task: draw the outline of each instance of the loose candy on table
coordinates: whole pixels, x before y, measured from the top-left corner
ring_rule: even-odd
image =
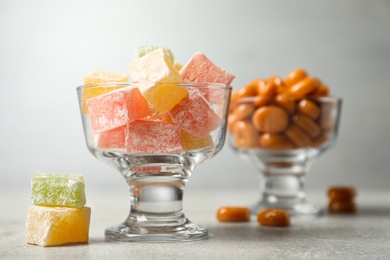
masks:
[[[200,52],[196,52],[186,64],[182,68],[180,71],[180,74],[183,81],[192,82],[206,82],[219,83],[228,85],[234,80],[235,76],[231,73],[224,70],[215,65],[210,59]],[[204,95],[208,101],[218,104],[224,99],[225,90],[216,88],[214,89],[205,89],[200,88],[200,90]]]
[[[94,85],[103,83],[122,82],[128,82],[128,76],[124,74],[96,70],[84,76],[84,85]],[[111,87],[93,87],[84,89],[82,95],[82,114],[88,114],[89,112],[86,102],[87,99],[112,91],[114,87],[110,86]]]
[[[329,188],[327,194],[330,200],[328,206],[328,212],[333,213],[356,213],[357,211],[357,206],[354,200],[357,193],[355,188],[350,186],[334,186]]]
[[[116,90],[110,92],[87,100],[87,104],[89,109],[92,129],[94,133],[99,133],[114,129],[127,124],[127,123],[150,115],[149,105],[137,87],[127,87]]]
[[[132,153],[145,153],[149,154],[166,153],[179,153],[183,150],[180,141],[180,126],[172,123],[158,122],[146,121],[142,120],[138,120],[128,124],[127,134],[126,139],[126,148],[127,152]]]
[[[280,227],[286,227],[290,225],[290,216],[288,212],[284,210],[278,209],[264,209],[258,213],[257,218],[258,223],[263,226]]]
[[[216,218],[221,222],[248,222],[250,219],[250,212],[248,208],[244,207],[232,206],[228,206],[230,207],[220,207],[217,211]]]
[[[203,137],[207,136],[210,132],[214,130],[220,126],[222,121],[221,119],[210,106],[207,101],[202,94],[198,89],[194,87],[195,88],[188,88],[189,96],[182,101],[173,108],[169,113],[175,123],[179,125],[185,131],[197,137]]]
[[[26,222],[26,239],[27,243],[42,246],[53,246],[77,243],[87,243],[89,238],[89,230],[91,209],[88,207],[73,208],[65,207],[56,207],[36,206],[34,205],[29,207]]]
[[[66,207],[79,208],[84,206],[86,202],[85,189],[85,184],[82,175],[77,175],[73,174],[69,175],[52,174],[46,173],[38,173],[32,178],[31,185],[31,194],[32,200],[34,205],[47,206],[59,206]]]
[[[327,192],[327,196],[332,200],[353,200],[356,196],[357,193],[355,188],[351,186],[333,186],[329,188]]]

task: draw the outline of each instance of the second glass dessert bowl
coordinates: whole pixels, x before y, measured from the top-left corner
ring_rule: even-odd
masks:
[[[283,209],[289,212],[291,216],[319,216],[323,210],[307,202],[304,188],[305,184],[305,178],[315,158],[327,150],[336,140],[342,103],[340,98],[333,96],[310,96],[300,99],[291,99],[285,95],[281,95],[268,104],[265,97],[240,97],[232,100],[229,117],[229,135],[230,145],[238,156],[258,169],[260,176],[260,200],[249,208],[254,216],[262,209],[271,208]]]
[[[130,193],[130,212],[126,220],[120,224],[106,229],[105,234],[107,240],[146,242],[192,241],[207,238],[208,230],[188,220],[183,211],[183,195],[186,183],[194,170],[200,165],[215,155],[224,145],[226,130],[226,123],[231,91],[231,87],[223,84],[207,83],[165,83],[134,82],[130,83],[117,83],[78,87],[77,89],[86,143],[89,150],[97,159],[111,165],[122,174],[129,187]],[[139,91],[143,86],[153,84],[163,90],[177,89],[179,91],[167,95],[167,102],[152,105]],[[187,93],[186,97],[172,107],[167,107],[178,92]]]

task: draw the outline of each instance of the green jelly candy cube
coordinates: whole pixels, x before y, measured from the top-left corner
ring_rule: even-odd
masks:
[[[135,54],[136,58],[142,57],[143,56],[150,52],[151,52],[159,48],[163,48],[168,57],[172,64],[174,64],[174,56],[170,49],[156,46],[140,46],[136,48],[136,50]]]
[[[59,206],[66,207],[79,208],[84,206],[86,202],[85,189],[85,185],[84,180],[82,175],[71,174],[69,175],[52,174],[44,173],[37,173],[33,178],[31,184],[32,186],[31,191],[31,195],[34,205],[43,206]]]

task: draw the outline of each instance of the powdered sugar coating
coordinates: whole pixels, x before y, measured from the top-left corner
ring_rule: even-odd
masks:
[[[184,99],[170,111],[170,115],[175,123],[180,125],[183,130],[197,137],[205,137],[212,131],[219,127],[222,121],[220,117],[216,114],[198,88],[194,87],[188,87],[187,89],[189,93],[188,97]]]
[[[126,142],[126,146],[127,152],[132,153],[145,153],[149,154],[168,153],[180,153],[182,149],[180,142],[180,126],[176,124],[163,122],[156,122],[148,121],[138,120],[128,124]]]

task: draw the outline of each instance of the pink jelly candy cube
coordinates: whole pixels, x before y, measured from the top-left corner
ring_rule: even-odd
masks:
[[[138,89],[133,87],[126,87],[128,88],[123,88],[98,96],[91,98],[87,100],[87,105],[90,113],[91,125],[94,133],[100,133],[106,131],[125,125],[129,122],[133,121],[146,116],[150,115],[149,105]]]
[[[134,153],[145,153],[149,154],[168,153],[180,153],[182,149],[180,142],[180,126],[176,124],[163,122],[158,122],[138,120],[132,122],[128,124],[127,130],[126,143],[126,148],[127,152]]]
[[[221,119],[214,111],[210,106],[208,102],[199,90],[194,87],[190,87],[192,88],[187,88],[189,95],[169,112],[174,122],[175,123],[180,125],[182,129],[196,137],[205,137],[212,131],[219,127],[221,123]]]
[[[141,120],[149,121],[164,122],[169,123],[173,123],[173,121],[168,113],[162,113],[156,109],[155,109],[153,105],[149,104],[150,113],[151,114],[146,117],[142,118]]]
[[[125,148],[125,134],[126,126],[120,126],[120,127],[96,134],[95,135],[97,147],[101,149],[114,148]]]
[[[235,77],[233,74],[222,69],[217,66],[201,52],[196,52],[191,58],[183,67],[180,71],[180,75],[184,81],[191,82],[206,82],[219,83],[229,85],[233,81]],[[216,88],[215,89],[207,88],[199,88],[204,95],[208,101],[218,104],[224,99],[225,95],[225,90]]]

